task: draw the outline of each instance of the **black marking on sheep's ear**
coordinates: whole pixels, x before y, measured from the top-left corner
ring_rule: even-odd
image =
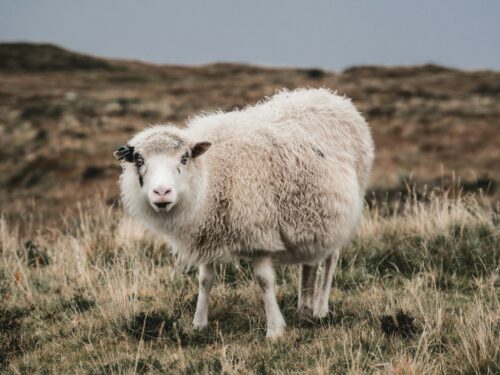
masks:
[[[133,162],[134,160],[134,146],[124,145],[115,150],[113,154],[117,160],[124,160],[128,162]]]
[[[202,155],[203,154],[210,148],[211,144],[210,142],[200,142],[191,147],[191,154],[192,158],[196,158]]]

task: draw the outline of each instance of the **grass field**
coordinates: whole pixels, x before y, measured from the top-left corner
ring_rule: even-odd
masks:
[[[500,219],[498,208],[471,196],[452,199],[446,194],[428,196],[425,202],[410,201],[395,208],[377,204],[366,210],[357,238],[343,252],[330,299],[331,309],[329,316],[321,321],[301,317],[296,314],[298,272],[296,266],[278,269],[278,299],[287,323],[287,333],[277,341],[265,340],[265,313],[247,262],[233,261],[218,266],[216,282],[212,292],[208,328],[200,332],[193,331],[191,324],[197,293],[196,274],[184,274],[169,254],[168,246],[125,217],[121,210],[96,203],[82,204],[79,215],[66,217],[63,227],[41,230],[34,228],[21,236],[5,219],[0,222],[0,367],[3,373],[258,373],[300,373],[493,374],[500,374],[500,286],[499,271]]]

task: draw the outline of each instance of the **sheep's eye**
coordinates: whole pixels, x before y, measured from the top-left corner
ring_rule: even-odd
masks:
[[[180,161],[181,163],[181,164],[185,165],[187,162],[188,158],[188,154],[187,152],[183,154]]]
[[[135,162],[138,167],[140,167],[144,164],[144,160],[142,156],[138,154],[136,154],[134,160],[135,158]]]

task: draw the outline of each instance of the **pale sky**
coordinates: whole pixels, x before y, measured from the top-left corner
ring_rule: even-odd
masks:
[[[500,1],[470,0],[329,0],[308,1],[248,0],[163,1],[157,0],[0,0],[0,41],[22,41],[49,42],[74,50],[100,56],[136,59],[158,63],[179,64],[201,64],[215,62],[240,62],[279,66],[318,67],[337,70],[359,64],[378,64],[391,65],[433,63],[468,69],[500,69]]]

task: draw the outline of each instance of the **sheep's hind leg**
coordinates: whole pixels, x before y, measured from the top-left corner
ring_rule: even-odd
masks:
[[[208,324],[208,305],[209,295],[212,287],[214,275],[214,268],[213,264],[202,264],[199,268],[199,272],[198,276],[199,282],[199,292],[197,302],[196,311],[194,316],[193,325],[195,329],[201,329],[205,328]]]
[[[313,312],[314,306],[314,297],[316,280],[318,265],[314,265],[312,266],[304,264],[301,267],[300,283],[299,290],[298,305],[298,309],[299,313],[305,314],[309,314]]]
[[[271,258],[259,258],[253,263],[254,274],[257,282],[262,290],[265,307],[267,323],[267,338],[277,338],[283,334],[286,325],[276,300],[275,289],[275,276]]]
[[[330,256],[325,259],[324,266],[324,271],[323,278],[320,285],[315,297],[315,304],[313,314],[314,317],[321,318],[325,317],[328,313],[328,304],[332,281],[338,261],[339,257],[339,251],[337,248]]]

